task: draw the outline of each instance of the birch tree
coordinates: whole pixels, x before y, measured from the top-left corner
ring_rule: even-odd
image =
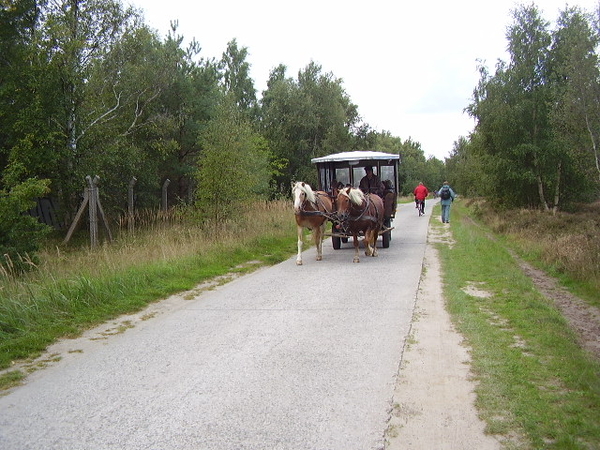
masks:
[[[554,36],[552,48],[552,65],[556,99],[554,103],[552,118],[557,138],[572,160],[580,180],[589,178],[600,182],[600,72],[598,56],[596,52],[600,37],[592,28],[592,19],[578,8],[571,7],[562,12],[558,20],[558,28]]]

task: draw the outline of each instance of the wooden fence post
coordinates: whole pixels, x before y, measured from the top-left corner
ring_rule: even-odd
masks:
[[[137,181],[137,177],[132,177],[129,184],[128,195],[128,231],[133,233],[134,229],[134,195],[133,188]]]
[[[170,179],[166,179],[164,183],[163,182],[162,193],[162,208],[163,212],[166,212],[168,208],[167,189],[170,183]]]
[[[98,212],[99,212],[108,235],[109,241],[112,241],[112,235],[99,198],[98,187],[99,178],[97,175],[92,179],[89,175],[85,177],[88,184],[84,192],[84,197],[82,205],[80,207],[63,243],[65,244],[69,241],[81,218],[84,211],[87,205],[89,210],[90,234],[90,240],[92,249],[98,245]]]
[[[89,195],[89,210],[90,242],[91,248],[95,248],[98,243],[98,228],[97,217],[98,205],[97,201],[98,199],[97,182],[99,178],[98,176],[95,176],[93,180],[89,175],[85,177],[88,183]]]
[[[98,180],[99,182],[99,178],[96,174],[93,181],[94,181],[96,198],[97,209],[103,222],[105,229],[107,233],[109,242],[112,242],[113,239],[111,231],[100,201],[99,195],[99,191],[97,186]]]
[[[63,244],[68,243],[80,220],[83,213],[89,202],[89,188],[84,188],[83,201],[73,221],[63,242]]]

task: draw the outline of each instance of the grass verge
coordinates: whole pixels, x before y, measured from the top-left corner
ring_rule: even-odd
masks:
[[[600,364],[578,346],[574,335],[561,313],[543,296],[537,291],[528,277],[524,275],[502,242],[494,237],[485,226],[474,224],[465,205],[457,201],[452,208],[452,225],[453,245],[438,245],[444,269],[445,294],[449,311],[455,324],[472,350],[472,368],[477,384],[477,406],[490,434],[502,436],[507,448],[540,449],[583,449],[600,448]],[[472,287],[489,295],[474,295]],[[431,226],[444,227],[441,223],[433,221]]]

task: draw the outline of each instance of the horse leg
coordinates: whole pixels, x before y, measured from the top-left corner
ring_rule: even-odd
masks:
[[[359,255],[359,246],[358,235],[359,234],[355,233],[353,235],[353,242],[355,251],[355,255],[353,259],[354,264],[355,263],[359,263],[360,262]]]
[[[376,230],[367,230],[365,233],[365,255],[368,256],[374,256],[372,257],[378,256],[376,248],[376,243],[378,234]]]
[[[303,227],[299,225],[297,227],[297,234],[298,238],[297,243],[297,254],[296,265],[302,265],[302,255],[303,235]]]
[[[379,233],[378,230],[373,230],[372,233],[372,255],[370,256],[376,257],[378,256],[377,245],[377,241]]]
[[[315,227],[314,232],[314,237],[317,254],[316,257],[317,262],[322,260],[322,248],[323,238],[325,223],[323,223],[323,224],[317,227]]]

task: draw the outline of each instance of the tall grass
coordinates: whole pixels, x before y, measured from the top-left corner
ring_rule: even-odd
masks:
[[[600,202],[581,206],[577,212],[559,212],[553,215],[539,210],[522,209],[497,211],[481,201],[469,201],[467,204],[471,212],[479,218],[497,234],[504,237],[519,254],[533,264],[557,276],[576,293],[595,306],[600,307],[600,299],[597,294],[600,290]]]
[[[139,310],[149,303],[174,293],[189,289],[206,279],[232,271],[253,270],[249,268],[235,267],[250,260],[258,262],[251,267],[280,262],[295,252],[296,240],[295,225],[289,202],[257,202],[240,208],[240,214],[233,219],[218,224],[200,223],[192,214],[179,211],[172,214],[146,214],[144,221],[138,220],[133,234],[122,230],[115,241],[92,250],[85,246],[76,248],[54,245],[41,252],[38,270],[17,278],[8,273],[0,274],[0,369],[9,367],[12,361],[37,355],[57,338],[78,334],[84,329],[122,314]]]

